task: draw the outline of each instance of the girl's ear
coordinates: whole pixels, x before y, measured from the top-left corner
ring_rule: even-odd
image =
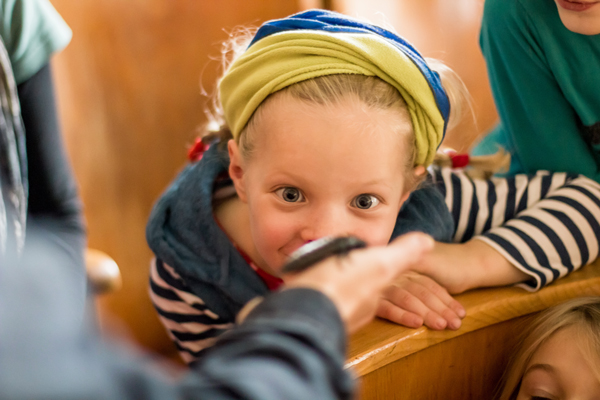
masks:
[[[419,177],[425,174],[426,170],[426,169],[423,165],[419,165],[414,168],[414,174]]]
[[[228,142],[228,152],[230,160],[229,171],[229,175],[232,180],[237,193],[241,201],[246,202],[246,195],[244,177],[244,165],[242,157],[238,146],[234,139],[230,139]]]
[[[413,172],[415,176],[417,181],[421,181],[423,177],[423,176],[426,172],[426,168],[421,165],[419,165],[414,168]],[[400,203],[401,207],[408,198],[414,189],[413,187],[412,189],[406,192],[402,197]]]
[[[412,192],[410,191],[406,193],[402,196],[400,204],[402,206],[404,203],[408,198]]]

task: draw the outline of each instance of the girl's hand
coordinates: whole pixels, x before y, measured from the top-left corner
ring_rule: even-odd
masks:
[[[298,287],[306,287],[321,291],[331,299],[336,306],[350,334],[371,321],[375,314],[382,292],[402,273],[414,267],[433,246],[433,240],[429,236],[419,233],[411,233],[394,240],[389,246],[375,247],[352,251],[346,256],[329,258],[311,267],[307,270],[296,274],[290,274],[285,277],[285,287],[289,288]]]
[[[408,272],[401,275],[396,282],[385,290],[377,310],[377,316],[408,327],[417,328],[424,324],[431,329],[438,330],[448,329],[457,330],[461,325],[461,320],[466,313],[462,305],[451,297],[447,290],[432,279],[416,272]]]

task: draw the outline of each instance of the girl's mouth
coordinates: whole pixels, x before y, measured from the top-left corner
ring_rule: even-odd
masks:
[[[585,11],[594,6],[598,4],[598,2],[586,2],[580,1],[560,0],[556,0],[557,4],[562,8],[569,11],[581,12]]]

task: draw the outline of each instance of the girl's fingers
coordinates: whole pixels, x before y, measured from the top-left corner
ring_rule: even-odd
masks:
[[[434,309],[437,308],[443,311],[443,304],[438,300],[422,286],[408,280],[407,279],[402,287],[396,286],[392,286],[385,290],[384,294],[384,298],[397,307],[403,310],[414,314],[423,319],[423,323],[432,329],[441,330],[446,328],[448,322]]]
[[[416,314],[405,310],[396,306],[386,299],[382,299],[379,304],[376,315],[379,317],[404,326],[411,328],[418,328],[422,326],[424,322],[423,318]]]
[[[445,288],[432,279],[425,275],[416,275],[416,274],[412,276],[418,276],[420,284],[424,286],[446,305],[449,308],[455,312],[458,317],[463,318],[467,314],[463,306],[451,296]]]
[[[441,316],[447,322],[448,328],[455,330],[461,327],[461,319],[465,316],[465,311],[461,304],[454,299],[443,287],[429,277],[418,274],[409,274],[409,278],[415,286],[414,288],[409,288],[426,306]]]
[[[456,314],[433,292],[424,284],[430,280],[429,278],[421,275],[414,275],[412,274],[408,276],[409,282],[404,287],[422,302],[428,313],[423,316],[425,320],[425,324],[433,329],[444,329],[448,327],[452,329],[457,329],[460,325],[460,320]],[[439,322],[443,319],[443,323]]]

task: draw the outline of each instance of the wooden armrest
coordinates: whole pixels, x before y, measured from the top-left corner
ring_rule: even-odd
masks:
[[[115,291],[121,287],[122,283],[121,275],[118,266],[114,260],[104,252],[94,249],[87,248],[85,256],[86,268],[88,277],[93,293],[98,294],[103,294]]]
[[[445,374],[455,374],[459,370],[474,372],[470,365],[461,366],[461,362],[468,363],[474,358],[482,357],[481,368],[493,367],[496,357],[505,364],[514,346],[525,317],[572,298],[600,294],[600,260],[534,293],[515,287],[506,287],[474,290],[454,297],[465,307],[467,314],[459,331],[434,331],[426,328],[410,329],[383,320],[377,319],[351,337],[347,365],[353,369],[358,376],[363,377],[363,398],[399,399],[408,398],[431,398],[433,388],[446,378]],[[479,398],[470,387],[455,395],[448,392],[436,398]],[[421,380],[419,392],[407,390],[408,382]],[[468,384],[478,386],[483,374],[465,379]],[[456,378],[448,378],[450,386],[461,386]],[[496,380],[504,367],[499,365],[493,375]],[[423,363],[417,359],[422,355],[433,359]],[[425,371],[411,371],[417,365],[421,365]],[[492,398],[493,390],[484,394],[482,398]],[[458,349],[444,350],[444,346],[455,345]],[[383,386],[397,386],[397,389]],[[425,375],[434,375],[425,379]],[[422,394],[423,389],[429,394]],[[388,394],[382,395],[381,390]]]

